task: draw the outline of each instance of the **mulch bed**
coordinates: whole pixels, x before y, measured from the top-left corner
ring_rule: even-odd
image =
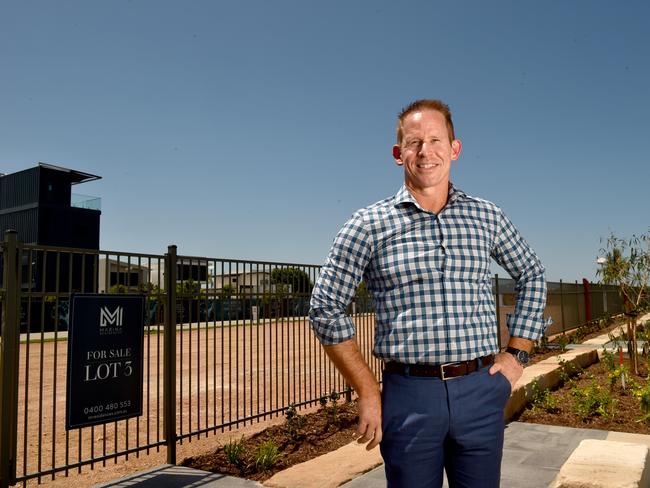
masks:
[[[292,434],[288,431],[287,423],[270,427],[248,438],[232,438],[231,442],[241,441],[244,445],[239,464],[230,464],[222,446],[213,452],[183,460],[181,465],[203,470],[260,481],[266,480],[274,474],[295,464],[304,462],[341,447],[353,441],[358,418],[356,402],[347,403],[339,402],[335,422],[332,413],[332,407],[322,408],[316,412],[300,416],[301,426]],[[278,448],[279,456],[277,463],[272,468],[262,469],[256,462],[256,456],[261,446],[271,440]]]
[[[556,390],[549,393],[556,405],[557,410],[550,412],[540,406],[531,404],[521,414],[517,420],[524,422],[580,428],[585,428],[644,434],[650,434],[650,421],[638,421],[643,415],[638,400],[634,397],[628,381],[628,388],[623,391],[619,380],[612,386],[608,377],[608,371],[604,363],[596,363],[588,368],[579,376],[567,384],[563,384]],[[601,392],[609,392],[615,403],[610,411],[611,415],[597,414],[586,419],[582,418],[576,411],[577,399],[573,392],[575,388],[580,389],[588,388],[594,382],[599,386]],[[633,381],[643,388],[647,383],[647,367],[643,362],[643,358],[639,358],[639,376],[631,375]]]

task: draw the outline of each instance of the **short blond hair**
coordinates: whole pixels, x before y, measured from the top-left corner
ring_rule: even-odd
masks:
[[[430,99],[421,99],[413,102],[403,109],[398,116],[397,131],[397,144],[400,145],[403,137],[403,122],[406,117],[412,113],[426,109],[437,111],[442,114],[445,118],[450,142],[454,140],[455,136],[453,123],[451,113],[449,106],[440,100]]]

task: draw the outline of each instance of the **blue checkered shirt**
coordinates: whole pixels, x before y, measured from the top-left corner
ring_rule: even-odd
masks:
[[[321,344],[332,345],[353,338],[355,334],[354,322],[345,312],[362,278],[372,294],[376,308],[374,355],[386,360],[412,364],[432,364],[466,360],[498,352],[497,326],[490,268],[491,257],[516,280],[517,301],[514,314],[509,317],[508,326],[511,336],[535,340],[542,335],[544,328],[543,314],[546,298],[545,271],[537,256],[498,206],[491,202],[467,195],[450,184],[448,203],[439,214],[422,209],[404,185],[396,195],[357,211],[338,233],[313,290],[309,313],[312,327]]]

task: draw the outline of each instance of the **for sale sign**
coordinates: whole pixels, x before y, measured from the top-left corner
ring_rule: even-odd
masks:
[[[143,351],[144,317],[144,295],[76,294],[71,297],[71,317],[68,338],[66,429],[70,429],[105,423],[142,415]]]

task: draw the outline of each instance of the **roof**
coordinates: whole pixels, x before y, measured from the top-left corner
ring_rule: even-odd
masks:
[[[99,176],[67,168],[46,163],[39,162],[39,167],[40,167],[56,171],[67,172],[70,176],[71,184],[76,184],[101,179],[101,176]]]

